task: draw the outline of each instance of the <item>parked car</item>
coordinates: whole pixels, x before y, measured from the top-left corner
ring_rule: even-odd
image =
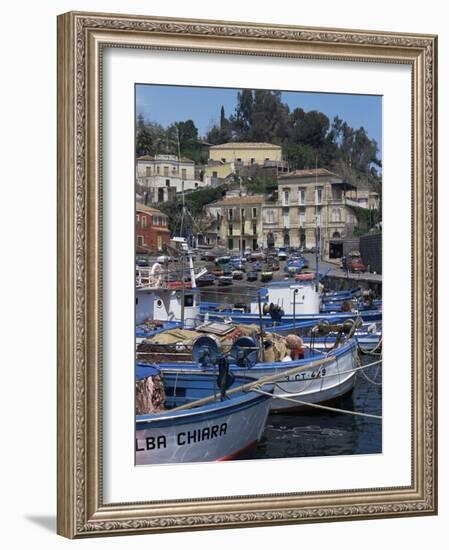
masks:
[[[273,274],[271,270],[265,270],[261,272],[261,281],[264,282],[268,282],[272,280],[273,276]]]
[[[148,257],[142,256],[136,258],[136,266],[141,267],[150,267],[150,265],[151,265],[149,260]]]
[[[253,251],[251,254],[250,259],[251,261],[255,261],[264,260],[265,258],[265,254],[261,251]]]
[[[222,266],[216,266],[210,270],[211,274],[215,276],[215,277],[219,277],[224,275],[224,271]]]
[[[279,261],[276,259],[272,257],[269,257],[267,260],[267,264],[269,268],[273,271],[278,271],[280,268]]]
[[[226,276],[232,276],[232,271],[233,273],[234,267],[229,263],[228,263],[221,266],[223,271],[223,275]]]
[[[363,263],[360,257],[352,257],[348,259],[347,263],[347,267],[350,272],[363,272],[366,270],[366,266]]]
[[[237,269],[232,271],[232,276],[234,280],[242,280],[244,277],[244,271]]]
[[[231,285],[233,281],[232,276],[223,275],[218,277],[217,280],[219,286],[226,286]]]
[[[244,260],[239,257],[231,257],[230,263],[234,269],[241,270],[245,271],[244,262],[245,261],[246,263],[246,259]]]
[[[257,281],[258,279],[258,272],[256,271],[249,271],[247,275],[247,281]]]
[[[231,257],[229,256],[221,256],[215,259],[215,263],[218,265],[223,265],[227,264],[231,261]]]
[[[279,249],[278,254],[278,259],[282,261],[287,259],[289,255],[288,252],[287,247],[283,247]]]
[[[206,273],[200,277],[196,278],[196,285],[199,287],[209,286],[214,285],[216,279],[215,276],[209,273]]]

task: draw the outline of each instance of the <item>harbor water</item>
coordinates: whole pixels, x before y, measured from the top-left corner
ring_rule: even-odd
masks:
[[[264,435],[258,446],[245,456],[246,459],[263,458],[281,458],[382,453],[382,421],[374,418],[325,411],[307,407],[302,412],[294,414],[270,414],[267,423]],[[358,371],[354,391],[341,399],[333,406],[344,410],[361,412],[381,416],[382,408],[381,367],[373,366],[362,372]],[[360,358],[363,365],[376,361],[376,357],[365,355]]]

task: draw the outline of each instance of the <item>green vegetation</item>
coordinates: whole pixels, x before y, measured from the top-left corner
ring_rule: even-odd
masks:
[[[184,229],[187,223],[193,229],[203,231],[202,222],[203,224],[202,216],[204,212],[204,206],[221,198],[224,193],[224,187],[218,187],[214,188],[209,187],[194,191],[185,195],[185,203],[188,213],[184,223]],[[173,234],[179,234],[180,232],[182,205],[182,199],[176,196],[175,200],[157,205],[159,209],[167,215],[169,228]]]
[[[360,236],[364,235],[369,232],[369,230],[375,227],[381,220],[381,214],[380,210],[376,209],[368,209],[357,207],[351,205],[350,207],[354,212],[357,219],[357,225],[354,229],[354,236]]]

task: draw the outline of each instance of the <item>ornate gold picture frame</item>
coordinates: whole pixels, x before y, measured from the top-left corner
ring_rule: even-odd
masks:
[[[437,263],[436,206],[437,104],[437,37],[427,35],[296,27],[214,21],[71,12],[58,17],[58,533],[71,538],[111,535],[288,524],[295,523],[437,514],[437,354]],[[134,48],[165,51],[178,51],[356,62],[402,64],[411,67],[412,105],[411,181],[412,193],[412,265],[410,271],[412,279],[411,426],[412,436],[411,461],[412,483],[406,486],[235,496],[223,495],[201,499],[153,500],[149,493],[147,502],[105,503],[103,495],[103,340],[102,189],[102,57],[105,48]]]

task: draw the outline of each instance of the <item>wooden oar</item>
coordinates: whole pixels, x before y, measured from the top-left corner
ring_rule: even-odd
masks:
[[[281,373],[276,374],[260,378],[237,387],[233,388],[226,392],[226,395],[229,395],[244,391],[250,391],[255,388],[259,388],[264,385],[276,382],[283,379],[288,376],[300,373],[311,368],[312,366],[309,362],[309,364],[285,370]],[[215,396],[209,396],[169,410],[171,412],[185,410],[201,406],[216,401]],[[312,363],[314,368],[326,364],[335,360],[335,357],[327,357]]]

